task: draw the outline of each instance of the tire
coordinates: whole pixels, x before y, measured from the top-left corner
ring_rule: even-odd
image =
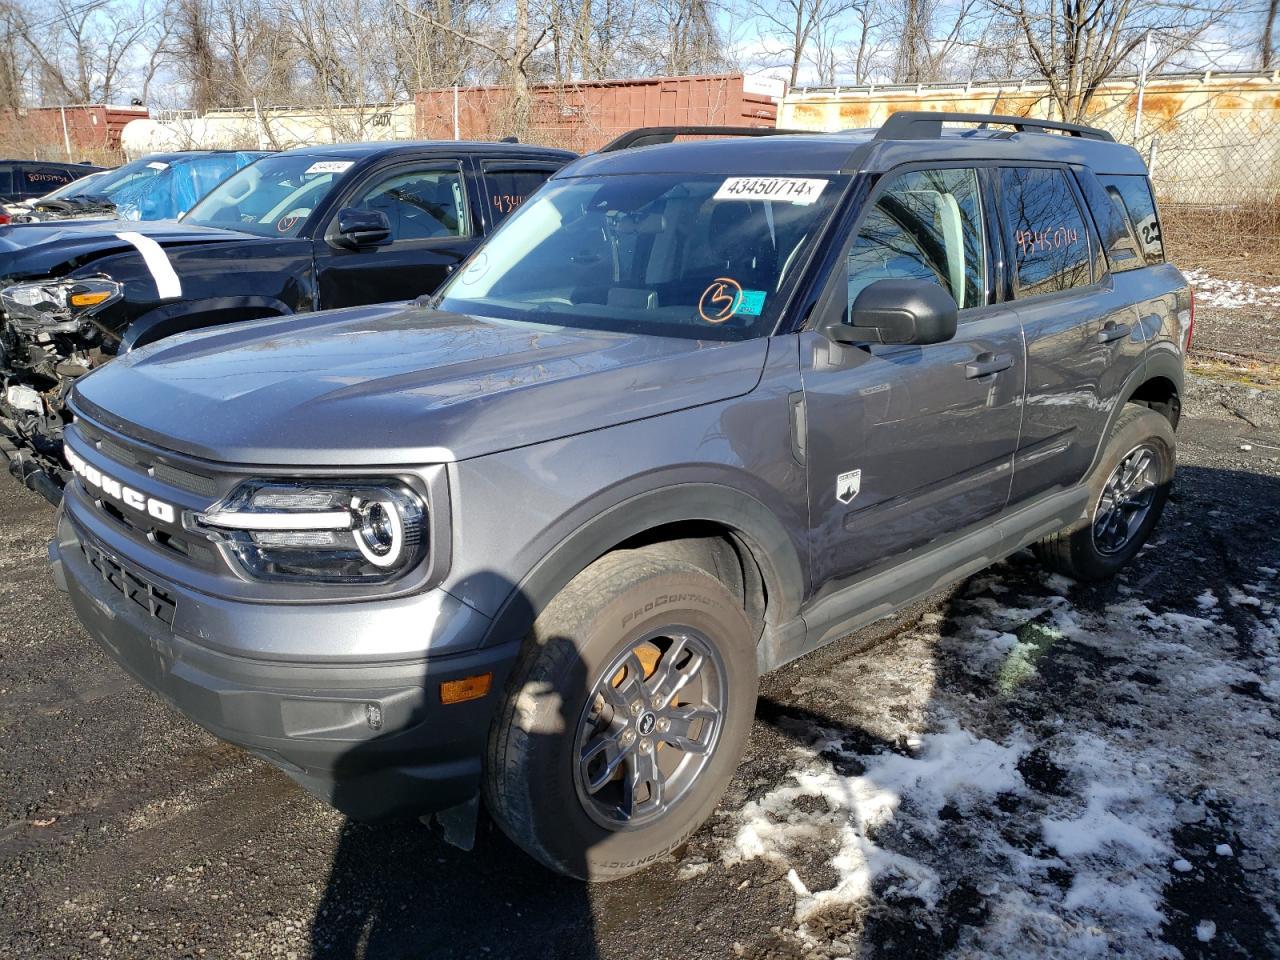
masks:
[[[754,638],[741,602],[713,577],[691,562],[624,550],[599,559],[571,581],[539,616],[508,684],[507,698],[491,727],[483,793],[491,815],[513,842],[552,870],[583,880],[608,881],[631,874],[681,846],[713,811],[740,761],[754,716],[757,682]],[[622,751],[601,752],[586,769],[578,762],[584,747],[624,743],[629,735],[632,755],[611,778],[600,773]],[[645,758],[676,769],[660,789],[646,779],[626,798],[626,785]],[[676,676],[687,682],[664,712],[649,688]],[[682,742],[699,747],[687,752],[672,745],[678,727],[690,735]],[[625,807],[635,819],[625,822],[613,816]],[[664,643],[668,643],[653,667],[645,664]],[[642,712],[615,708],[642,702]],[[638,655],[616,665],[634,647]],[[719,698],[719,713],[705,705]]]
[[[1036,557],[1048,568],[1080,581],[1098,581],[1112,577],[1135,557],[1144,545],[1158,522],[1166,503],[1176,467],[1176,443],[1173,428],[1164,416],[1144,406],[1133,404],[1126,406],[1119,416],[1096,469],[1089,481],[1089,515],[1081,524],[1047,537],[1033,546]],[[1107,507],[1115,498],[1103,500],[1122,463],[1130,475],[1143,453],[1151,457],[1143,479],[1136,484],[1137,496],[1132,506],[1121,510],[1119,516]],[[1114,521],[1109,527],[1104,521],[1109,515]],[[1137,501],[1143,501],[1139,518]]]

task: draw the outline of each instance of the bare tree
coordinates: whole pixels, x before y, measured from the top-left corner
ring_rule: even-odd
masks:
[[[1260,64],[1263,71],[1272,69],[1274,49],[1273,33],[1278,11],[1280,7],[1280,0],[1269,0],[1264,19],[1264,26],[1260,43]]]
[[[9,2],[0,2],[0,111],[15,111],[24,104],[23,88],[25,79],[23,66],[25,58],[23,35],[23,18],[18,9]]]
[[[1084,118],[1101,83],[1132,66],[1133,55],[1150,31],[1156,41],[1154,55],[1147,68],[1154,73],[1194,45],[1212,27],[1224,22],[1237,10],[1232,0],[1211,5],[1185,3],[1180,0],[983,0],[994,13],[1014,18],[1036,74],[1046,82],[1052,99],[1064,119],[1075,122]]]
[[[778,41],[789,72],[789,83],[792,87],[798,82],[801,66],[809,54],[811,45],[818,36],[830,37],[843,17],[854,8],[856,0],[747,0],[747,10],[761,25],[762,38],[766,32]]]
[[[58,0],[44,21],[22,22],[20,32],[35,69],[42,96],[49,101],[65,103],[105,102],[111,99],[126,68],[127,59],[151,25],[153,12],[147,3],[127,4],[122,0],[99,0],[87,3],[70,0]]]
[[[923,83],[957,78],[962,71],[960,52],[980,42],[987,26],[986,18],[977,15],[980,0],[962,0],[945,6],[937,0],[897,0],[888,6],[887,15],[889,25],[898,38],[894,59],[893,78],[898,83]]]
[[[219,61],[212,36],[213,0],[174,0],[165,18],[170,24],[170,34],[179,75],[186,83],[189,89],[188,103],[191,109],[202,114],[218,105],[221,97],[220,89],[226,80],[225,65]]]
[[[510,89],[510,101],[503,125],[516,136],[522,136],[527,132],[532,112],[532,58],[546,40],[551,30],[550,22],[535,25],[531,19],[529,0],[512,0],[511,4],[495,10],[488,31],[464,31],[436,19],[432,15],[404,7],[413,16],[453,35],[463,42],[486,52],[492,57],[500,78]]]

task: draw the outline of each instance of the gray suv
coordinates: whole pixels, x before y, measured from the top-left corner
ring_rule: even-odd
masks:
[[[480,802],[515,842],[552,869],[598,881],[626,875],[681,845],[715,807],[745,748],[760,675],[1025,547],[1072,578],[1107,578],[1133,559],[1156,524],[1169,491],[1193,303],[1186,279],[1165,259],[1150,185],[1139,154],[1091,128],[989,115],[897,114],[880,129],[829,135],[740,130],[737,137],[673,141],[701,129],[642,129],[562,169],[427,299],[240,324],[176,336],[133,351],[76,383],[64,451],[71,471],[50,561],[85,627],[134,675],[204,727],[278,766],[306,788],[357,818],[436,812],[448,835],[466,842]]]

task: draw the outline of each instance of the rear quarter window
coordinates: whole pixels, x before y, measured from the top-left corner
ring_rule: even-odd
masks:
[[[1113,197],[1092,172],[1086,169],[1076,169],[1076,179],[1098,232],[1106,260],[1105,266],[1115,273],[1141,268],[1147,264],[1140,252],[1123,207],[1114,202]]]
[[[1146,265],[1162,264],[1165,259],[1160,223],[1149,178],[1138,175],[1102,175],[1099,179],[1114,203],[1123,215]]]
[[[22,168],[19,186],[20,191],[28,194],[41,195],[52,191],[72,181],[76,177],[68,171],[55,168],[33,166]]]
[[[495,227],[524,203],[526,199],[552,175],[553,169],[529,168],[518,169],[508,166],[493,166],[485,165],[484,178],[490,225]]]

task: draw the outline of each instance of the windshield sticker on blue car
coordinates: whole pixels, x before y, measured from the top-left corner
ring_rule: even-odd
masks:
[[[147,163],[147,168],[163,171],[169,167],[168,163],[160,161],[152,161]]]
[[[719,324],[728,320],[738,312],[743,298],[743,291],[740,284],[731,278],[721,277],[715,279],[702,294],[698,303],[698,311],[704,321],[711,324]]]
[[[767,200],[804,205],[809,205],[817,200],[830,181],[823,179],[781,177],[730,177],[720,186],[713,198],[717,200]]]
[[[766,291],[760,290],[744,290],[740,293],[740,303],[736,312],[748,316],[758,316],[762,313],[766,296]]]

